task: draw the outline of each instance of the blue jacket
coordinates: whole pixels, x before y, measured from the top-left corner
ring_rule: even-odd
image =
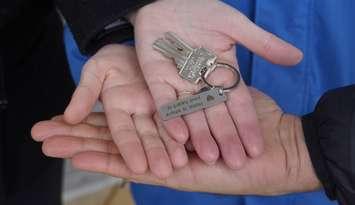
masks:
[[[355,0],[343,0],[339,1],[331,0],[251,0],[225,0],[225,2],[238,9],[260,26],[297,46],[304,52],[304,60],[298,65],[291,68],[284,68],[270,63],[251,53],[243,47],[238,46],[238,60],[244,80],[249,84],[265,92],[278,102],[281,107],[287,112],[300,115],[311,111],[320,97],[326,90],[355,83],[355,23]],[[322,192],[317,192],[293,194],[276,197],[258,197],[248,196],[244,197],[182,192],[160,187],[132,184],[132,192],[138,205],[163,205],[167,204],[172,205],[193,205],[199,204],[208,205],[212,204],[225,205],[319,205],[327,205],[336,204],[336,202],[330,202]],[[86,61],[86,57],[81,56],[68,30],[66,30],[65,35],[68,56],[74,78],[78,80],[82,64]]]

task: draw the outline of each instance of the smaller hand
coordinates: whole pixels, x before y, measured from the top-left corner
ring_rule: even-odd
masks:
[[[129,169],[138,174],[144,173],[147,169],[148,164],[153,173],[160,177],[166,177],[171,173],[172,169],[170,161],[164,145],[159,138],[157,129],[153,119],[153,114],[155,111],[153,101],[145,83],[137,62],[136,54],[133,48],[120,45],[111,45],[103,48],[86,63],[83,70],[80,82],[64,115],[64,120],[72,124],[76,124],[84,120],[91,112],[95,104],[100,96],[106,114],[108,127],[112,136],[112,138]],[[35,139],[39,140],[57,134],[62,134],[60,129],[56,130],[47,130],[42,127],[43,122],[34,126],[32,133]],[[176,161],[176,153],[170,153],[175,166],[181,166],[188,161],[185,151],[181,151],[180,155]],[[93,136],[97,132],[91,133],[87,132],[88,136]],[[75,133],[66,133],[68,134],[75,135]],[[84,125],[82,127],[86,128],[88,126]]]
[[[262,129],[263,136],[265,136],[265,153],[259,158],[249,160],[241,170],[233,170],[229,168],[220,160],[215,165],[205,165],[194,153],[190,154],[190,160],[187,166],[177,170],[169,177],[163,180],[156,177],[151,173],[138,175],[130,171],[122,158],[112,144],[107,141],[112,137],[104,128],[106,123],[102,114],[91,114],[83,125],[70,125],[57,122],[49,126],[51,122],[46,122],[49,128],[62,129],[60,133],[66,133],[67,137],[60,136],[44,139],[43,149],[48,155],[58,157],[71,158],[74,166],[83,170],[98,172],[124,178],[142,183],[155,184],[185,190],[239,195],[241,194],[272,195],[287,194],[285,193],[317,190],[321,185],[314,172],[303,137],[302,127],[299,118],[283,113],[273,100],[252,88],[251,92]],[[159,132],[162,139],[169,148],[179,144],[169,138],[163,127],[158,121]]]

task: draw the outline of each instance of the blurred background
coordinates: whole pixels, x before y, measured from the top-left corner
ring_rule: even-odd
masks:
[[[78,171],[71,167],[70,163],[67,160],[65,163],[65,172],[63,192],[63,199],[64,205],[134,205],[129,189],[129,184],[124,181],[124,180],[103,175],[86,172]]]

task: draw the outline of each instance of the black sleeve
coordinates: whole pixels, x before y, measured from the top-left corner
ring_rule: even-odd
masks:
[[[72,32],[81,52],[85,54],[92,54],[101,47],[106,44],[127,40],[133,37],[133,32],[132,25],[127,22],[119,24],[108,29],[107,26],[119,20],[125,21],[123,17],[133,11],[141,7],[154,1],[155,0],[55,0],[57,6],[61,13],[64,17]]]
[[[355,85],[347,87],[341,88],[327,92],[319,101],[314,112],[303,117],[302,121],[306,142],[315,172],[322,183],[329,198],[333,200],[337,200],[341,205],[351,205],[355,204]]]

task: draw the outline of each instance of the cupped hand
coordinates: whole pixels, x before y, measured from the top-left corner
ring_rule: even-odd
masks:
[[[140,9],[135,13],[130,15],[131,22],[134,23],[136,47],[139,62],[145,78],[157,108],[167,103],[174,101],[186,92],[198,92],[200,87],[182,79],[178,74],[177,69],[172,60],[164,57],[152,47],[155,40],[164,36],[164,32],[173,32],[193,47],[202,46],[211,50],[218,55],[220,61],[237,66],[235,44],[240,43],[255,53],[274,63],[284,65],[295,65],[302,59],[302,53],[294,47],[255,25],[239,12],[219,0],[159,0]],[[184,143],[190,138],[197,153],[205,162],[212,164],[218,159],[220,152],[228,167],[239,169],[249,157],[259,156],[263,150],[263,143],[259,125],[251,97],[243,80],[238,87],[228,94],[229,100],[225,103],[197,112],[188,115],[163,122],[169,134],[178,141]],[[227,83],[228,75],[222,72],[210,74],[216,83]]]
[[[144,173],[149,165],[152,172],[159,176],[164,177],[168,176],[172,170],[171,164],[167,153],[165,147],[158,136],[158,132],[153,119],[153,114],[155,110],[154,104],[139,67],[134,48],[120,45],[109,45],[98,51],[84,66],[80,82],[65,112],[64,117],[64,121],[74,124],[81,122],[90,114],[99,97],[102,102],[107,119],[107,123],[113,140],[130,170],[136,173]],[[56,134],[60,134],[60,130],[50,129],[43,129],[43,122],[34,126],[32,134],[36,140],[42,140],[46,137],[51,136]],[[172,154],[174,165],[181,166],[188,161],[184,150],[180,150],[180,157],[176,160],[176,155]],[[96,133],[87,134],[91,136]]]
[[[83,170],[98,172],[142,183],[155,184],[183,190],[239,195],[243,194],[270,195],[276,195],[288,193],[315,190],[321,186],[314,172],[303,137],[301,122],[298,117],[283,113],[273,100],[260,92],[252,89],[251,93],[254,101],[265,141],[265,153],[259,158],[249,160],[241,170],[232,170],[219,159],[215,165],[206,165],[194,153],[190,153],[190,160],[187,166],[175,170],[172,175],[165,179],[160,179],[150,172],[140,175],[135,174],[129,169],[124,161],[112,144],[107,144],[111,138],[110,132],[102,131],[105,124],[104,114],[91,114],[85,123],[78,125],[59,124],[55,125],[56,129],[61,128],[66,137],[61,136],[45,138],[43,147],[48,155],[58,157],[71,158],[74,166]],[[158,120],[159,133],[162,140],[171,147],[179,144],[169,138],[162,124]]]

